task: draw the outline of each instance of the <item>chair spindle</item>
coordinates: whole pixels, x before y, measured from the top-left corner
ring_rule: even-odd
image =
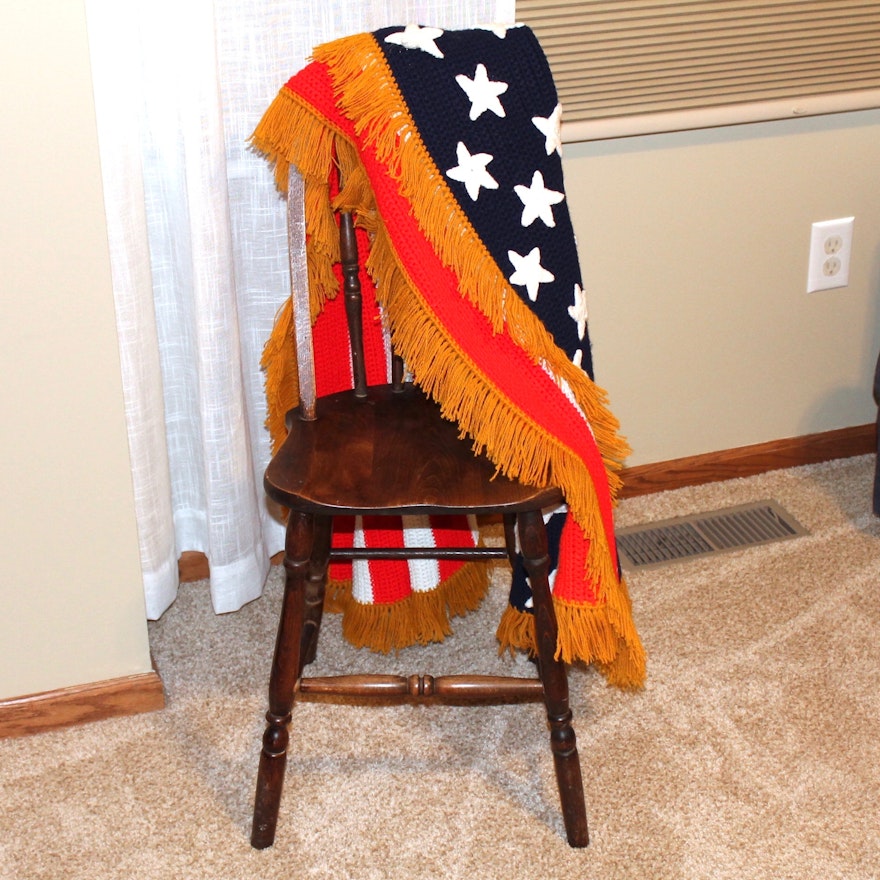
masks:
[[[340,219],[340,232],[341,264],[343,276],[345,304],[350,342],[355,396],[364,399],[367,395],[367,389],[364,358],[364,351],[362,317],[362,298],[359,274],[358,249],[353,218],[350,212],[342,212]]]

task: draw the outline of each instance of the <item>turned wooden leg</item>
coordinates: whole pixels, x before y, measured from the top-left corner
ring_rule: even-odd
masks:
[[[540,511],[530,511],[517,517],[521,551],[533,594],[539,672],[543,684],[556,774],[568,842],[573,847],[586,847],[589,841],[582,777],[569,703],[567,673],[564,664],[555,658],[557,639],[557,624],[548,582],[549,564],[546,530]]]
[[[301,644],[299,676],[301,676],[304,667],[315,660],[322,618],[328,570],[332,532],[332,517],[315,515],[314,520],[314,531],[308,577],[305,588],[304,603],[304,617]]]
[[[314,533],[314,517],[291,511],[287,527],[284,565],[286,572],[285,590],[269,684],[269,705],[258,774],[251,839],[252,846],[261,850],[273,844],[284,779],[291,713],[295,695],[295,686],[301,670],[300,654],[304,612],[304,600]]]
[[[516,514],[503,514],[503,523],[505,543],[509,561],[512,569],[516,567],[517,555],[517,550],[515,533],[516,529]]]

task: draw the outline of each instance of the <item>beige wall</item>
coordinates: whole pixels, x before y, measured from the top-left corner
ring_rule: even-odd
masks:
[[[73,0],[37,0],[5,4],[0,15],[0,284],[0,408],[3,420],[0,448],[3,493],[0,518],[0,699],[150,671],[131,487],[83,6]]]
[[[608,389],[614,409],[634,450],[629,464],[641,464],[868,423],[877,416],[870,392],[880,333],[880,110],[857,113],[565,146],[566,183],[582,257],[598,381]],[[805,292],[811,222],[855,215],[853,258],[848,288],[810,294]]]

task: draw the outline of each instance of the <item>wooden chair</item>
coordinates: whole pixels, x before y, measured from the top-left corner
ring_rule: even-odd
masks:
[[[295,697],[313,694],[414,701],[485,704],[543,700],[546,706],[552,750],[568,843],[575,848],[589,844],[581,770],[572,726],[565,664],[555,659],[557,627],[548,581],[548,549],[541,509],[560,505],[563,496],[556,488],[537,489],[496,475],[496,468],[487,458],[475,456],[468,442],[459,438],[456,425],[440,417],[439,408],[414,385],[403,381],[403,364],[395,355],[392,384],[367,388],[364,375],[357,245],[351,215],[342,214],[340,234],[345,295],[355,379],[355,389],[314,400],[313,369],[298,313],[308,322],[308,301],[295,302],[304,287],[304,226],[297,212],[302,194],[299,176],[292,174],[288,208],[294,293],[300,368],[302,404],[288,415],[289,435],[266,471],[265,488],[271,498],[290,509],[285,550],[286,585],[269,686],[269,707],[258,776],[251,842],[255,848],[269,847],[274,839],[285,771],[292,709]],[[538,651],[536,679],[468,675],[347,675],[328,678],[303,678],[304,667],[315,659],[329,561],[336,558],[451,558],[459,560],[513,558],[516,532],[533,592]],[[505,548],[413,548],[331,549],[332,522],[335,515],[500,514],[504,521]]]

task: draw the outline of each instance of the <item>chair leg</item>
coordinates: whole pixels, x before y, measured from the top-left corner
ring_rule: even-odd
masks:
[[[515,534],[516,526],[516,514],[503,514],[503,523],[505,543],[511,568],[515,568],[517,555]]]
[[[288,727],[295,696],[295,687],[301,670],[301,649],[306,587],[314,533],[314,517],[291,511],[287,527],[284,564],[286,572],[285,590],[269,685],[269,708],[258,773],[251,840],[253,848],[261,849],[271,846],[274,840],[286,765],[286,756],[289,739]]]
[[[310,563],[304,598],[304,618],[301,642],[299,675],[302,675],[303,668],[315,660],[323,612],[329,562],[332,531],[332,517],[316,515],[314,519],[314,531]]]
[[[569,702],[567,674],[565,665],[555,657],[557,641],[557,624],[548,582],[549,564],[546,530],[540,510],[518,515],[517,521],[521,552],[533,594],[539,672],[543,684],[557,781],[568,842],[573,847],[586,847],[589,842],[586,811],[581,771]]]

